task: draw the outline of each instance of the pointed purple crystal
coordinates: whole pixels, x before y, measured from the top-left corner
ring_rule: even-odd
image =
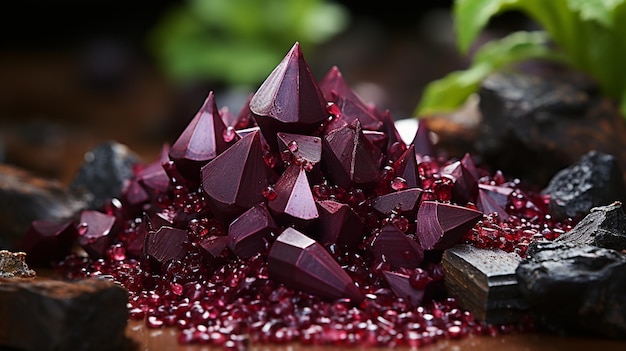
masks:
[[[420,187],[420,180],[418,170],[418,166],[415,151],[415,145],[410,145],[394,163],[395,175],[404,179],[406,182],[408,188]]]
[[[420,206],[417,215],[417,228],[416,235],[425,250],[444,250],[460,242],[463,236],[483,217],[483,213],[472,209],[448,203],[442,203],[434,201],[424,201]]]
[[[281,132],[277,134],[278,144],[278,150],[281,152],[288,152],[293,155],[294,160],[302,164],[309,164],[312,166],[316,165],[321,161],[322,147],[321,139],[317,137],[297,134],[285,133]]]
[[[350,124],[357,120],[359,121],[364,129],[376,131],[381,130],[383,125],[382,121],[368,110],[367,106],[359,100],[358,101],[333,93],[332,92],[330,101],[334,102],[341,112],[341,118],[345,123]]]
[[[415,152],[417,156],[436,156],[436,151],[430,135],[430,130],[425,119],[421,117],[418,121],[418,128],[414,137],[411,144],[415,146]]]
[[[265,247],[269,239],[271,233],[278,230],[278,226],[265,205],[266,204],[262,203],[251,208],[235,219],[230,225],[228,229],[228,246],[230,250],[243,259],[249,258],[262,251]]]
[[[387,137],[387,144],[385,150],[387,150],[387,157],[392,163],[399,159],[402,154],[407,150],[407,144],[402,138],[399,132],[396,127],[395,122],[390,113],[388,109],[383,113],[382,120],[383,124],[382,128],[385,133]]]
[[[309,221],[318,218],[319,214],[311,190],[304,168],[299,165],[293,164],[285,170],[276,183],[273,188],[277,195],[275,199],[268,202],[269,209],[278,216],[287,215],[290,219],[294,219],[298,222],[303,221]]]
[[[506,208],[511,194],[513,191],[513,189],[508,187],[496,185],[484,184],[479,184],[478,186],[480,190],[482,190],[485,195],[487,195],[497,203],[501,207]]]
[[[219,215],[226,224],[232,219],[263,200],[262,191],[269,185],[268,169],[263,157],[263,152],[259,132],[255,131],[247,135],[202,168],[202,186],[208,196],[210,205],[213,212]]]
[[[325,170],[326,174],[338,185],[344,188],[348,188],[352,186],[357,186],[366,188],[376,185],[380,178],[380,171],[382,159],[382,153],[371,143],[364,136],[359,122],[355,121],[354,123],[331,131],[325,135],[323,142],[323,149],[322,166]]]
[[[289,227],[280,234],[270,249],[268,256],[268,271],[270,279],[281,282],[292,288],[327,299],[333,300],[341,298],[348,298],[357,303],[362,300],[363,296],[350,277],[323,246],[295,229]]]
[[[390,263],[393,269],[404,268],[416,268],[423,262],[424,254],[422,247],[412,238],[408,236],[403,232],[393,223],[388,223],[383,226],[375,236],[370,245],[369,249],[375,257]]]
[[[481,188],[479,188],[476,204],[477,209],[485,214],[491,214],[496,213],[501,220],[507,220],[510,216],[506,211],[506,209],[499,204],[495,199],[491,197],[487,191]]]
[[[337,66],[332,66],[331,68],[319,82],[319,86],[323,94],[326,101],[334,101],[333,98],[339,96],[346,99],[349,99],[364,106],[367,106],[362,100],[347,83],[344,78],[343,75]]]
[[[297,41],[281,62],[271,73],[258,89],[250,101],[249,106],[265,138],[272,150],[276,150],[277,146],[276,137],[277,132],[283,132],[299,134],[308,134],[319,128],[328,117],[326,110],[326,103],[314,77],[302,53],[299,43]]]
[[[83,210],[77,228],[79,233],[78,242],[83,249],[93,258],[98,258],[103,257],[107,249],[112,242],[111,233],[115,224],[115,217],[95,210]]]
[[[227,149],[240,138],[233,130],[233,138],[224,138],[227,128],[220,115],[215,101],[213,92],[211,91],[200,109],[172,146],[169,152],[169,156],[176,164],[179,170],[184,174],[186,178],[193,180],[199,178],[199,168],[216,157]]]
[[[460,161],[456,161],[448,165],[447,165],[440,170],[441,174],[449,175],[453,178],[454,182],[452,193],[454,201],[459,204],[464,204],[468,202],[475,202],[478,195],[478,181],[470,171]]]
[[[142,184],[149,192],[162,194],[168,191],[170,180],[163,167],[164,163],[169,161],[169,152],[170,148],[168,144],[163,144],[159,159],[149,164],[137,174],[137,179],[140,184]]]
[[[402,298],[409,303],[415,306],[419,306],[421,303],[424,296],[424,290],[420,290],[416,289],[410,284],[409,280],[410,276],[404,274],[393,272],[387,271],[383,271],[383,275],[385,279],[389,285],[391,289],[397,297]]]
[[[26,260],[29,265],[43,267],[49,267],[52,262],[56,262],[61,260],[69,253],[75,239],[78,237],[78,233],[72,220],[61,221],[43,220],[34,220],[25,233],[21,244],[17,249],[26,253]]]
[[[148,232],[146,239],[144,248],[145,254],[162,264],[163,264],[172,259],[183,259],[187,251],[186,244],[188,237],[187,230],[164,226],[163,226],[157,230]]]
[[[323,245],[331,244],[335,244],[341,247],[354,247],[360,244],[364,239],[364,234],[366,230],[365,225],[359,216],[351,209],[349,205],[331,200],[317,201],[320,217],[316,240]]]
[[[419,188],[409,188],[381,195],[372,199],[371,203],[373,208],[381,214],[386,215],[394,211],[400,214],[405,214],[413,217],[418,208],[423,190]]]

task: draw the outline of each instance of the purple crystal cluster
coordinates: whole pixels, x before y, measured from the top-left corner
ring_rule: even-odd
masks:
[[[113,199],[100,211],[84,211],[75,223],[59,225],[33,224],[25,240],[40,253],[43,240],[54,249],[57,258],[62,245],[68,253],[74,239],[88,255],[72,254],[54,266],[67,278],[108,275],[128,289],[131,317],[146,318],[149,327],[178,326],[181,343],[209,343],[233,349],[244,347],[247,342],[299,342],[313,344],[388,346],[420,346],[445,337],[456,338],[472,333],[493,333],[512,329],[481,324],[444,292],[440,259],[442,251],[464,241],[483,247],[497,247],[523,255],[529,242],[539,237],[554,238],[569,228],[567,224],[553,221],[547,214],[547,198],[523,190],[518,182],[478,167],[469,155],[454,161],[438,155],[423,122],[410,144],[402,140],[390,114],[360,100],[335,66],[318,82],[314,78],[297,42],[237,115],[218,108],[213,91],[178,139],[170,146],[164,145],[161,158],[138,168],[119,199]]]

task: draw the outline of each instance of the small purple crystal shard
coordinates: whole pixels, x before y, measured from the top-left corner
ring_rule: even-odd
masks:
[[[111,216],[101,212],[93,210],[84,210],[81,214],[79,223],[77,227],[79,235],[78,240],[79,245],[93,258],[98,258],[103,257],[107,249],[113,241],[110,235],[116,220],[114,216]]]
[[[382,116],[383,127],[382,128],[385,133],[387,137],[387,143],[386,147],[387,153],[387,157],[391,162],[395,162],[407,149],[407,145],[401,136],[395,125],[395,122],[389,110],[386,110]]]
[[[319,82],[319,86],[324,95],[326,101],[334,101],[332,96],[340,96],[358,103],[364,106],[366,105],[362,100],[346,82],[342,74],[337,66],[333,66]]]
[[[394,272],[386,271],[382,271],[383,275],[385,279],[389,285],[391,289],[397,297],[402,298],[409,303],[415,306],[419,306],[421,304],[424,294],[424,290],[420,290],[413,288],[409,282],[409,276],[404,274]]]
[[[381,150],[386,150],[387,144],[388,139],[386,134],[383,132],[379,131],[365,130],[364,128],[363,133],[364,135],[367,140]]]
[[[163,226],[157,230],[148,232],[144,248],[145,254],[154,259],[159,263],[163,264],[172,259],[183,259],[187,251],[186,245],[185,245],[188,240],[187,230],[170,227]]]
[[[479,179],[480,177],[480,173],[473,159],[469,153],[465,153],[463,157],[461,158],[460,162],[472,175],[475,179]]]
[[[124,183],[122,194],[122,198],[129,204],[135,206],[140,205],[150,200],[150,196],[144,187],[139,183],[138,179],[127,179]]]
[[[317,201],[320,217],[316,240],[323,245],[331,244],[335,244],[341,247],[354,247],[360,244],[364,239],[365,225],[359,216],[351,209],[349,205],[331,200]]]
[[[362,294],[349,276],[326,249],[314,240],[289,226],[281,233],[273,244],[268,254],[268,272],[270,279],[281,282],[290,287],[313,295],[332,300],[343,298],[348,298],[357,303],[364,299]]]
[[[202,186],[209,198],[209,203],[213,212],[220,215],[224,222],[228,223],[232,219],[263,200],[262,192],[269,184],[268,168],[263,158],[263,152],[259,132],[255,131],[247,135],[202,168]]]
[[[393,211],[405,215],[409,215],[413,217],[418,208],[420,198],[423,192],[423,190],[419,188],[408,188],[401,190],[381,195],[372,199],[371,203],[373,208],[380,213],[384,215],[390,214]]]
[[[28,264],[33,266],[48,267],[53,262],[60,261],[70,252],[74,240],[78,237],[78,233],[72,220],[61,221],[43,220],[34,220],[28,228],[20,245],[19,250],[26,253],[26,260]]]
[[[417,215],[417,226],[416,235],[425,250],[444,250],[460,242],[463,236],[483,217],[483,213],[472,209],[447,203],[442,203],[434,201],[424,201],[420,206]]]
[[[209,254],[211,258],[215,258],[223,256],[228,245],[229,240],[228,236],[223,236],[207,235],[198,240],[198,245],[203,248],[205,252]]]
[[[360,100],[356,101],[346,97],[332,93],[330,101],[334,102],[341,112],[341,118],[345,123],[350,124],[357,120],[360,122],[364,129],[376,131],[381,130],[383,124],[380,119],[369,111],[367,106]]]
[[[440,173],[448,175],[452,177],[454,181],[452,192],[453,198],[454,201],[459,204],[464,204],[468,202],[475,202],[478,195],[478,181],[470,171],[459,161],[456,161],[447,165],[440,170]]]
[[[265,138],[272,150],[276,150],[277,145],[276,138],[277,131],[299,134],[308,134],[319,128],[328,117],[326,110],[326,102],[308,65],[303,56],[299,43],[297,41],[281,62],[271,73],[258,89],[250,101],[249,106]]]
[[[200,109],[185,129],[172,146],[169,152],[169,156],[176,164],[179,170],[189,179],[198,179],[199,175],[197,173],[202,166],[226,150],[240,138],[235,132],[233,138],[224,138],[227,128],[220,115],[215,101],[213,92],[211,91]]]
[[[510,216],[506,211],[506,209],[498,203],[495,199],[490,196],[486,190],[479,188],[478,196],[476,202],[476,206],[478,210],[485,214],[489,214],[496,213],[501,220],[507,220]]]
[[[290,152],[293,156],[294,160],[301,161],[298,163],[307,163],[313,166],[319,163],[321,159],[322,149],[322,143],[320,138],[311,136],[287,133],[281,133],[283,132],[277,134],[279,151],[284,152]]]
[[[262,251],[265,247],[268,241],[271,232],[278,230],[278,226],[268,210],[265,204],[262,203],[251,208],[234,220],[230,225],[228,229],[228,246],[230,250],[243,259],[249,258]]]
[[[326,171],[326,174],[338,185],[344,188],[355,186],[367,188],[376,185],[380,177],[380,170],[383,156],[381,152],[371,143],[364,136],[359,122],[355,121],[354,123],[331,131],[325,135],[323,142],[323,155],[322,164]]]
[[[417,161],[415,151],[415,145],[410,145],[394,163],[395,175],[402,178],[406,181],[407,187],[410,188],[419,187],[420,184]]]
[[[273,187],[277,195],[275,199],[268,202],[269,209],[278,216],[285,215],[297,221],[307,221],[315,219],[319,217],[319,215],[304,168],[299,165],[293,164],[286,169]]]
[[[411,144],[415,146],[415,151],[416,155],[420,157],[425,156],[436,156],[436,151],[430,135],[430,130],[425,119],[421,117],[418,121],[418,128]]]
[[[405,268],[416,268],[423,262],[424,254],[422,247],[413,239],[400,230],[394,223],[386,223],[375,236],[370,245],[369,249],[376,258],[382,259],[391,264],[392,269]]]
[[[491,198],[500,206],[504,208],[507,206],[510,196],[514,189],[509,187],[495,185],[485,184],[478,184],[479,190],[480,190]]]

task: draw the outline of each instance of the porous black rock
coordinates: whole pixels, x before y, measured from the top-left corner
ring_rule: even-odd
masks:
[[[72,217],[84,207],[85,203],[69,194],[60,182],[40,177],[20,168],[7,165],[0,165],[0,248],[11,250],[15,249],[22,241],[25,233],[34,220],[64,220]]]
[[[101,209],[108,200],[121,196],[125,181],[134,175],[133,168],[139,161],[139,156],[132,151],[125,145],[115,141],[107,141],[102,143],[85,153],[83,162],[70,184],[68,190],[73,194],[83,199],[87,204],[86,208],[96,210]]]
[[[558,237],[554,242],[565,243],[572,243],[582,245],[591,245],[615,250],[619,251],[626,250],[626,215],[623,210],[621,202],[617,201],[609,205],[592,208],[590,211],[574,228]]]
[[[549,205],[550,211],[556,219],[575,218],[585,215],[594,207],[609,205],[615,201],[626,201],[626,187],[621,169],[615,157],[592,149],[584,155],[575,163],[555,174],[550,181],[547,187],[541,192],[550,196],[550,201]]]
[[[622,168],[626,168],[626,125],[617,107],[602,95],[594,82],[585,75],[565,69],[547,69],[540,74],[536,72],[502,72],[494,74],[483,80],[478,94],[481,119],[473,145],[477,155],[486,163],[510,176],[544,186],[555,173],[575,162],[590,150],[596,150],[616,156]]]
[[[516,272],[519,288],[524,298],[530,305],[530,313],[538,328],[564,335],[587,335],[626,339],[626,278],[626,256],[619,251],[592,246],[567,243],[544,242],[531,244],[529,248],[529,256],[518,265]]]

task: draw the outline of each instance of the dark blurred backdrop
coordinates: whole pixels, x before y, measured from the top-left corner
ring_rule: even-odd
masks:
[[[126,144],[148,161],[155,157],[164,142],[172,142],[197,110],[210,90],[215,90],[218,105],[234,104],[230,109],[238,109],[242,97],[257,88],[253,83],[242,88],[222,79],[199,77],[195,79],[176,79],[169,74],[149,41],[158,26],[175,10],[188,6],[187,1],[42,1],[2,1],[0,8],[0,161],[27,168],[41,175],[67,182],[73,176],[85,151],[104,140],[114,139]],[[382,109],[389,109],[395,118],[410,118],[425,85],[453,70],[465,67],[467,59],[458,55],[453,42],[452,24],[449,12],[451,1],[401,1],[369,2],[344,0],[331,2],[346,10],[345,27],[326,40],[303,47],[304,54],[315,75],[320,78],[334,65],[338,66],[347,81],[364,99],[377,104]],[[286,38],[291,42],[277,49],[279,58],[265,74],[270,72],[298,38]],[[269,16],[269,21],[280,19],[284,14],[279,9]]]

